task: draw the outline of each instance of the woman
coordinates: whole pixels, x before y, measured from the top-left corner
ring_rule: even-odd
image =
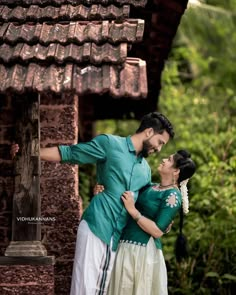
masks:
[[[153,184],[142,189],[135,204],[131,192],[126,191],[121,197],[125,207],[131,217],[122,235],[118,249],[109,287],[108,295],[163,295],[168,294],[166,265],[164,260],[160,238],[163,235],[177,213],[182,209],[184,213],[188,213],[188,200],[186,184],[188,180],[195,172],[195,165],[188,152],[183,149],[163,160],[158,169],[161,179],[160,184]],[[94,190],[97,194],[103,187],[98,185]]]

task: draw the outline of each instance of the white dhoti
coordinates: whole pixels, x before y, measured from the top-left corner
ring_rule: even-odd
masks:
[[[112,251],[111,248],[112,244],[108,246],[92,233],[86,221],[82,220],[79,225],[77,235],[76,247],[73,268],[71,288],[70,295],[103,295],[107,294],[107,290],[113,265],[116,252]]]

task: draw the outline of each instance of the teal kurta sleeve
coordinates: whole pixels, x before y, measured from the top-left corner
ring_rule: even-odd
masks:
[[[176,190],[167,190],[161,202],[161,205],[157,216],[155,221],[158,227],[164,232],[172,221],[178,212],[181,206],[182,201],[180,192]]]
[[[107,148],[109,145],[109,138],[107,135],[103,134],[99,135],[90,141],[85,143],[81,143],[69,146],[61,145],[59,146],[59,150],[61,157],[61,162],[63,163],[78,164],[86,164],[97,163],[98,161],[102,161],[106,160]]]

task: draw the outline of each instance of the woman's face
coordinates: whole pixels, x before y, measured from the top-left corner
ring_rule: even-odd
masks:
[[[174,166],[175,162],[174,164],[174,156],[173,154],[171,155],[167,158],[162,159],[162,161],[158,167],[158,172],[162,174],[172,174],[173,172],[176,168]]]

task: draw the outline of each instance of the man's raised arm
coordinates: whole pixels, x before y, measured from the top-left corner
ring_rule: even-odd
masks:
[[[40,156],[41,160],[46,161],[56,162],[60,162],[61,160],[61,155],[60,155],[58,147],[50,147],[48,148],[40,148]]]
[[[40,156],[41,160],[45,161],[56,162],[60,162],[61,160],[61,155],[60,155],[58,147],[50,147],[48,148],[40,148]],[[13,159],[18,152],[20,148],[19,149],[19,145],[14,143],[11,146],[10,154]]]

